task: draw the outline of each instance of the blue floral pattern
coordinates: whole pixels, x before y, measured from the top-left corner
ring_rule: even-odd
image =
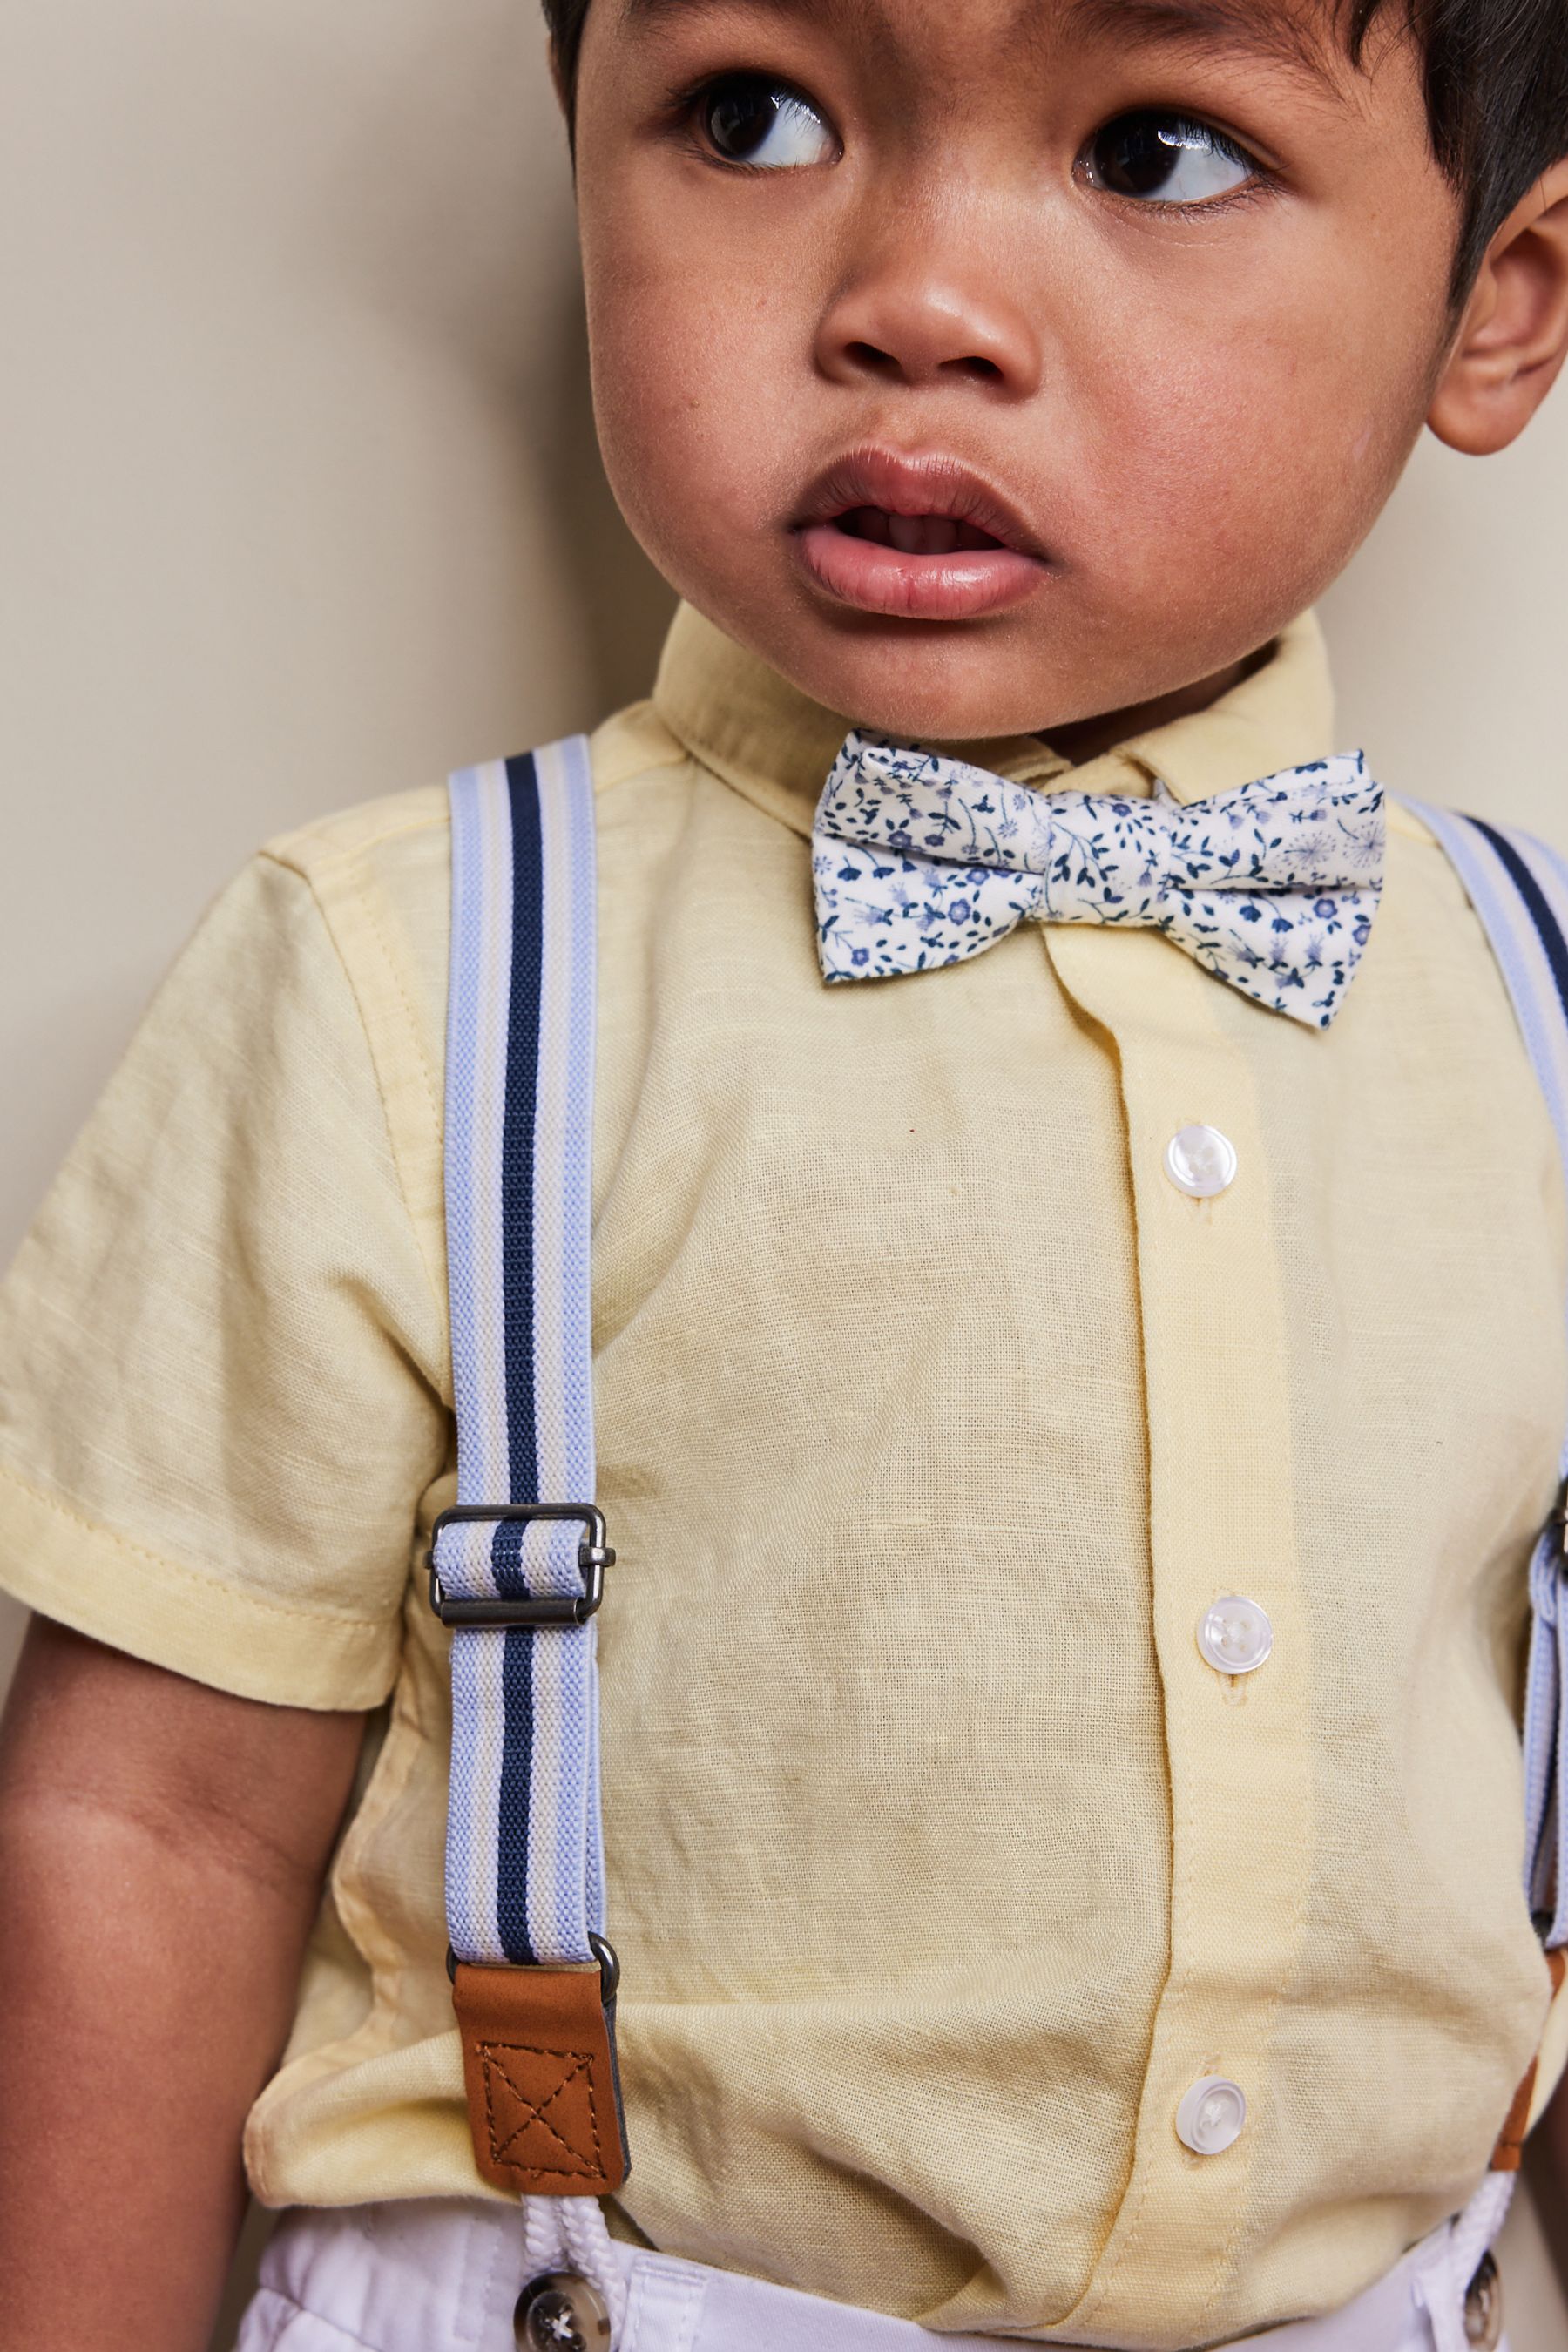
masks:
[[[1369,937],[1382,890],[1385,847],[1385,799],[1360,751],[1321,761],[1184,806],[1161,784],[1151,800],[1028,789],[954,760],[852,733],[834,764],[818,806],[813,849],[821,964],[829,982],[889,977],[965,961],[1028,920],[1156,928],[1215,974],[1264,1006],[1323,1029],[1337,1013]]]

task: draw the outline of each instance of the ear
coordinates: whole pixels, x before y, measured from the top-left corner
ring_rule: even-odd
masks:
[[[1568,356],[1568,163],[1567,157],[1545,173],[1510,215],[1490,244],[1429,410],[1427,422],[1439,439],[1466,455],[1491,455],[1512,444],[1545,398]]]

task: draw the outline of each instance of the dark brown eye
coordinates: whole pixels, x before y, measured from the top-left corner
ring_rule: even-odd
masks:
[[[1118,117],[1096,133],[1084,152],[1083,166],[1092,184],[1112,194],[1150,204],[1200,205],[1233,192],[1257,176],[1258,166],[1239,145],[1211,126],[1173,112],[1144,110]]]
[[[791,86],[758,73],[725,76],[707,88],[698,101],[697,117],[711,148],[725,160],[757,169],[796,169],[837,159],[837,142],[815,107]]]

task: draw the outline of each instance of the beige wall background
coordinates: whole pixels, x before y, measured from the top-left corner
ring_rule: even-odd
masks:
[[[160,972],[214,890],[259,840],[308,816],[583,724],[646,687],[668,601],[620,527],[594,459],[565,161],[532,0],[0,0],[0,795],[7,851],[0,874],[0,1257],[6,1256]],[[1390,784],[1568,837],[1568,702],[1563,551],[1568,522],[1568,390],[1520,450],[1479,467],[1425,446],[1376,536],[1328,602],[1348,742],[1364,740]],[[1506,2246],[1514,2352],[1568,2352],[1568,2321],[1533,2215],[1519,2210]],[[21,1629],[0,1603],[0,1675]]]

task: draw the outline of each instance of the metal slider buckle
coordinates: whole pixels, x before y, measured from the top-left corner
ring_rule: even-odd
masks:
[[[616,1551],[606,1544],[606,1524],[602,1511],[594,1504],[537,1504],[455,1506],[439,1515],[434,1524],[427,1562],[431,1609],[444,1625],[468,1630],[582,1626],[597,1612],[603,1600],[605,1570],[615,1562]],[[442,1530],[452,1524],[581,1522],[585,1537],[577,1552],[578,1565],[584,1580],[581,1592],[511,1598],[498,1595],[459,1599],[446,1594],[440,1583],[435,1553]]]

